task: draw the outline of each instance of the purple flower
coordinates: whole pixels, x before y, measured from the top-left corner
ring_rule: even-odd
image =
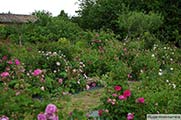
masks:
[[[46,115],[43,113],[39,113],[41,114],[38,114],[37,118],[39,119],[37,120],[47,120]]]
[[[53,104],[48,104],[45,110],[45,113],[49,114],[53,114],[53,113],[57,112],[57,107]]]
[[[54,114],[46,114],[46,116],[47,120],[59,120],[58,116],[53,113]]]
[[[128,113],[127,116],[127,120],[133,120],[134,118],[134,114],[132,113]]]
[[[8,120],[10,119],[6,116],[4,115],[0,117],[0,120]]]

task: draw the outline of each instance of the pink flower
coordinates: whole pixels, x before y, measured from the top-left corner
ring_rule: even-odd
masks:
[[[96,83],[94,83],[96,82],[92,83],[92,87],[96,87]]]
[[[107,101],[108,103],[112,102],[112,99],[108,98]]]
[[[144,103],[144,98],[140,98],[136,99],[136,102],[140,103]]]
[[[69,114],[71,117],[73,113],[71,112],[69,112]]]
[[[58,83],[61,84],[63,83],[63,79],[61,77],[59,80],[58,78]]]
[[[126,90],[123,92],[123,96],[127,97],[131,96],[131,91],[130,90]]]
[[[37,119],[40,120],[47,120],[46,115],[44,113],[40,113],[39,115],[38,113]]]
[[[115,91],[120,91],[122,89],[120,85],[119,87],[118,85],[114,87]]]
[[[8,72],[4,72],[0,74],[1,77],[5,77],[9,76],[9,73]]]
[[[130,74],[128,74],[128,78],[132,78],[132,75]]]
[[[3,56],[2,59],[4,61],[6,61],[8,57],[7,56]]]
[[[15,59],[15,63],[16,65],[20,65],[20,61],[17,59]]]
[[[112,94],[113,97],[117,97],[118,95],[114,93],[115,94]]]
[[[115,105],[115,102],[114,101],[110,102],[113,104],[111,105]]]
[[[126,100],[128,98],[123,95],[120,95],[118,98],[121,100]]]
[[[11,60],[6,63],[10,64],[13,64],[13,62]]]
[[[103,110],[98,110],[98,115],[101,116],[102,116]]]
[[[133,120],[134,118],[134,114],[132,113],[128,113],[127,116],[127,120]]]
[[[125,53],[127,50],[127,48],[126,48],[123,49]]]
[[[4,115],[0,117],[0,120],[8,120],[10,119],[6,116]]]
[[[42,70],[38,69],[36,69],[35,71],[34,69],[33,76],[37,76],[41,74],[42,72]]]
[[[53,114],[53,113],[57,112],[57,107],[53,104],[48,104],[45,110],[45,113],[49,114]]]

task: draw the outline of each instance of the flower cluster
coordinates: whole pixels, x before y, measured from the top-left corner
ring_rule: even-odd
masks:
[[[45,110],[45,113],[42,113],[38,114],[37,119],[40,120],[59,120],[57,113],[57,107],[53,104],[48,104]]]
[[[134,101],[134,97],[132,97],[132,92],[128,89],[124,90],[122,86],[118,85],[117,85],[113,87],[114,90],[113,91],[112,96],[107,98],[107,102],[106,100],[105,103],[106,107],[104,108],[109,108],[110,113],[109,114],[109,115],[113,113],[111,112],[114,112],[114,108],[117,109],[117,105],[118,106],[122,105],[121,106],[129,107],[130,106],[126,106],[125,102],[129,102],[130,104],[130,101],[132,105],[132,103],[139,104],[143,104],[145,103],[145,99],[143,97],[137,98],[135,99],[135,103]],[[130,110],[131,110],[131,109],[128,111],[126,111],[127,112],[128,112],[127,114],[127,120],[133,120],[134,118],[134,113],[129,113]],[[118,113],[121,115],[121,114],[125,114],[125,112],[120,110]],[[102,115],[102,111],[100,111],[100,115]]]

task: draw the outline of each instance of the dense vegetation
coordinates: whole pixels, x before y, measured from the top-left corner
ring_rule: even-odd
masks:
[[[96,110],[98,111],[98,117],[103,120],[144,120],[147,114],[179,114],[180,110],[180,82],[181,74],[180,70],[181,64],[181,49],[180,51],[181,44],[179,30],[179,6],[178,8],[179,1],[170,0],[156,1],[130,0],[79,0],[80,4],[79,16],[70,17],[63,11],[56,17],[51,16],[51,13],[44,11],[37,11],[31,14],[38,16],[38,20],[34,23],[16,25],[0,26],[0,89],[1,93],[0,98],[0,108],[4,108],[0,112],[0,120],[4,119],[21,120],[32,120],[36,119],[40,120],[77,119],[82,120],[93,119],[89,112]],[[67,97],[89,90],[98,87],[105,88],[100,99],[103,104],[97,105],[94,109],[79,111],[81,110],[62,111],[66,105],[60,102],[60,99],[69,99]]]

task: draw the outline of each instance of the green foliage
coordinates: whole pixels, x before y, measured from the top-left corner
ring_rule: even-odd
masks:
[[[4,28],[1,27],[0,33],[1,33],[3,38],[8,37],[15,43],[18,44],[24,44],[27,42],[33,43],[44,42],[53,41],[57,41],[61,38],[66,38],[72,41],[74,41],[78,33],[82,31],[82,29],[76,24],[71,22],[69,18],[64,16],[52,17],[50,13],[45,11],[34,11],[36,12],[32,14],[35,15],[36,15],[38,19],[35,23],[32,23],[20,25],[11,25]]]
[[[162,17],[159,15],[154,13],[146,14],[145,14],[141,12],[132,11],[134,12],[126,12],[119,15],[118,20],[117,22],[120,28],[120,29],[128,31],[127,32],[129,37],[130,36],[139,36],[143,34],[145,32],[152,32],[156,30],[161,26],[162,22]]]
[[[177,39],[180,38],[178,33],[179,29],[178,22],[179,24],[179,12],[180,14],[179,5],[179,1],[175,0],[152,1],[134,0],[129,1],[125,0],[79,0],[80,4],[80,10],[78,11],[79,17],[75,18],[74,17],[75,22],[79,23],[80,26],[85,29],[95,29],[97,30],[101,28],[108,28],[114,31],[115,33],[120,34],[121,34],[122,39],[128,31],[127,30],[125,34],[125,30],[120,28],[121,22],[119,25],[115,22],[119,20],[119,16],[123,17],[126,21],[124,22],[129,22],[131,21],[127,20],[128,15],[129,14],[125,15],[125,12],[130,12],[131,14],[136,13],[137,15],[137,19],[133,19],[135,15],[129,16],[129,19],[132,19],[131,22],[136,21],[134,22],[138,21],[139,25],[143,23],[145,19],[145,15],[143,15],[143,13],[147,15],[148,13],[152,13],[149,15],[151,15],[149,19],[153,19],[151,21],[155,27],[153,28],[154,30],[154,34],[161,39],[159,40],[162,41],[173,41],[179,48],[180,46],[180,41]],[[154,13],[159,13],[164,18],[162,22],[163,22],[162,26],[158,20],[159,17]],[[150,23],[144,25],[148,26],[152,26]],[[136,26],[140,29],[138,25],[134,25],[131,27]],[[155,25],[159,23],[160,27]],[[141,16],[144,16],[143,19],[141,19]],[[124,24],[125,27],[128,24]]]
[[[19,95],[15,95],[18,94],[12,89],[4,90],[1,86],[0,91],[1,89],[1,94],[0,101],[1,99],[0,107],[3,108],[0,112],[0,115],[5,115],[9,117],[11,119],[21,119],[23,120],[25,118],[29,119],[36,118],[37,114],[44,108],[45,104],[48,104],[45,101],[33,100],[31,97],[30,93],[24,92],[26,91],[20,93]]]

